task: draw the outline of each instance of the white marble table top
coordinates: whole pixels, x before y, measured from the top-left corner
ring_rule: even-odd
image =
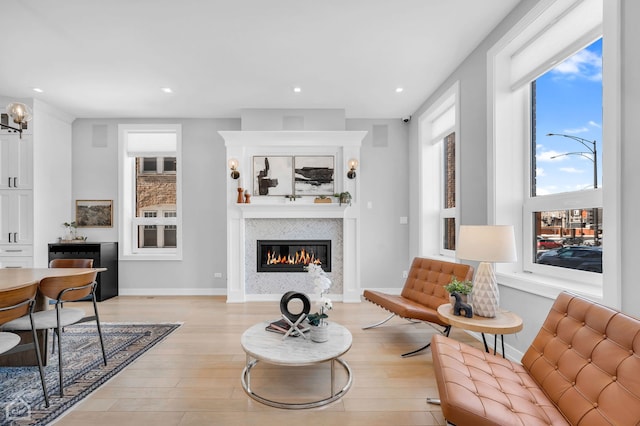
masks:
[[[313,364],[328,361],[339,357],[348,351],[352,344],[352,335],[346,328],[337,323],[329,322],[329,341],[321,343],[317,343],[310,340],[309,333],[305,333],[308,339],[301,337],[288,337],[283,340],[284,335],[264,330],[271,321],[264,321],[251,327],[244,332],[241,338],[241,344],[245,352],[252,357],[272,364],[294,366],[299,366]]]

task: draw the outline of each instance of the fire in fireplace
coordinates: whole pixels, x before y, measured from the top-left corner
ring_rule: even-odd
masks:
[[[331,240],[257,240],[257,272],[305,272],[304,267],[311,263],[321,265],[325,272],[331,272]]]

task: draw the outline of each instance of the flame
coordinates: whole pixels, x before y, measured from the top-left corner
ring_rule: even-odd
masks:
[[[320,258],[316,258],[314,254],[308,252],[304,249],[300,250],[301,251],[296,251],[293,255],[285,256],[274,254],[269,250],[267,253],[267,265],[283,264],[302,265],[306,265],[313,264],[322,265]]]

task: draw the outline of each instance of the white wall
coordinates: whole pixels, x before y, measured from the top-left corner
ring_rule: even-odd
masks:
[[[640,318],[640,290],[638,274],[635,264],[640,253],[640,226],[638,226],[638,211],[640,211],[640,197],[638,197],[638,188],[640,188],[640,170],[638,163],[640,156],[640,122],[638,118],[640,111],[640,54],[637,43],[640,38],[640,27],[637,22],[640,12],[640,2],[633,0],[622,0],[622,8],[621,12],[622,22],[621,34],[622,38],[622,67],[621,74],[622,112],[621,116],[622,132],[621,173],[621,227],[623,231],[621,249],[621,291],[622,309]]]
[[[384,120],[354,119],[347,120],[347,130],[364,130],[368,132],[362,143],[360,157],[360,163],[356,179],[360,179],[360,204],[361,288],[377,288],[398,293],[405,281],[401,273],[409,269],[411,261],[409,253],[409,224],[400,224],[400,217],[406,217],[411,224],[414,217],[410,217],[409,210],[408,133],[409,126],[398,119]],[[386,125],[386,145],[383,137],[373,145],[376,134],[374,126],[383,131]]]
[[[139,119],[78,119],[73,124],[73,199],[112,199],[117,212],[117,125],[123,123],[173,122],[183,124],[183,172],[184,248],[182,261],[121,261],[119,265],[120,294],[226,294],[226,188],[228,177],[224,141],[217,132],[221,130],[241,130],[240,119]],[[363,144],[358,175],[363,194],[362,255],[362,286],[367,287],[402,287],[402,271],[408,268],[410,260],[408,253],[408,226],[399,224],[399,216],[408,216],[408,175],[406,169],[408,153],[406,127],[400,120],[347,120],[347,130],[365,130],[370,132]],[[101,229],[82,228],[83,233],[93,241],[118,241],[117,220],[113,228]],[[93,124],[106,124],[108,128],[107,147],[92,147],[92,128]],[[388,126],[388,146],[373,147],[371,137],[373,124]],[[223,278],[214,278],[214,272],[222,272]],[[372,201],[372,209],[367,209],[367,201]]]
[[[117,204],[118,197],[117,124],[163,122],[182,124],[183,176],[183,233],[184,248],[182,261],[119,261],[120,294],[224,294],[226,290],[226,255],[225,251],[226,237],[226,185],[227,174],[224,141],[216,131],[223,130],[240,130],[240,119],[164,119],[160,120],[138,119],[77,119],[73,125],[73,199],[114,199],[114,228],[83,228],[83,233],[92,241],[118,241]],[[92,147],[92,128],[93,124],[106,124],[108,128],[107,147]],[[214,278],[215,272],[222,272],[222,278]]]

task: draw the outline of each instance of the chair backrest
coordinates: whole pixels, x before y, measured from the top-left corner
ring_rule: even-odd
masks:
[[[637,425],[640,418],[640,381],[638,377],[640,366],[640,321],[618,311],[567,293],[561,293],[554,303],[540,330],[522,359],[522,364],[539,386],[572,424],[579,425],[613,424],[622,425]]]
[[[52,277],[48,277],[41,280],[39,288],[40,292],[45,296],[55,300],[66,301],[73,301],[81,299],[91,294],[92,288],[91,284],[95,282],[97,274],[97,270],[73,275]],[[63,291],[72,288],[78,288],[80,289],[63,292]]]
[[[49,262],[49,268],[93,268],[93,259],[54,259]]]
[[[443,287],[450,283],[453,277],[461,281],[466,280],[472,280],[474,269],[469,265],[416,257],[413,261],[401,294],[405,298],[409,299],[433,309],[437,309],[441,305],[445,303],[449,303],[449,295]]]
[[[38,287],[38,283],[36,282],[28,286],[15,289],[0,291],[0,325],[21,317],[29,313],[30,306],[29,302],[34,300],[35,298]]]

